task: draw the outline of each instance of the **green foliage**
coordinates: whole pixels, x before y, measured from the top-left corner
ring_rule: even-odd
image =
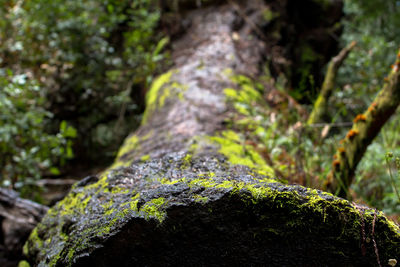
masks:
[[[392,152],[388,152],[386,155],[386,159],[387,165],[389,172],[390,180],[393,187],[393,190],[397,197],[400,204],[400,195],[398,190],[396,181],[393,177],[392,171],[391,168],[391,164],[390,164],[393,157],[393,153]],[[398,168],[397,174],[400,175],[400,157],[396,157],[395,162],[397,170]]]
[[[73,157],[72,146],[72,139],[76,137],[76,130],[64,121],[60,124],[60,129],[58,133],[51,134],[46,131],[49,121],[53,115],[45,109],[46,101],[45,95],[36,82],[30,79],[25,75],[13,75],[9,70],[7,73],[1,72],[0,75],[0,181],[2,186],[11,187],[21,190],[26,197],[30,192],[29,188],[34,185],[34,182],[39,179],[44,172],[49,172],[56,175],[60,173],[58,167],[63,165],[66,160]]]
[[[367,106],[384,83],[384,78],[390,71],[390,65],[393,64],[400,41],[400,36],[396,34],[400,25],[400,18],[398,15],[400,11],[400,2],[396,0],[377,0],[371,1],[356,0],[352,1],[345,1],[344,11],[347,18],[343,20],[344,30],[341,40],[345,46],[353,41],[357,41],[357,46],[348,57],[344,66],[340,69],[338,77],[340,85],[345,88],[336,93],[339,102],[350,102],[345,99],[351,99],[351,105],[350,116],[357,114]]]
[[[395,169],[400,170],[394,155],[400,155],[400,147],[398,126],[400,122],[400,117],[397,112],[397,116],[392,119],[387,125],[385,125],[381,133],[373,143],[369,146],[367,151],[359,165],[356,175],[357,181],[353,184],[352,188],[358,196],[366,201],[371,205],[380,209],[390,214],[400,214],[400,208],[398,196],[396,194],[396,190],[400,189],[399,176],[393,175]],[[384,151],[391,151],[392,158],[387,156],[391,154],[385,155]]]
[[[334,99],[336,103],[336,112],[340,112],[340,120],[349,121],[356,114],[363,112],[383,85],[385,76],[391,71],[390,66],[394,61],[400,41],[400,37],[397,33],[400,23],[400,1],[394,0],[377,0],[371,1],[353,0],[345,2],[344,10],[346,17],[343,22],[344,30],[342,37],[343,44],[348,44],[352,41],[357,41],[357,45],[347,59],[338,76],[339,84],[343,89],[336,92]],[[371,205],[390,213],[399,214],[400,212],[398,200],[393,190],[389,172],[385,168],[385,158],[384,151],[393,151],[397,156],[400,152],[398,137],[400,119],[398,112],[393,119],[384,127],[381,133],[369,147],[358,167],[356,175],[356,180],[352,187],[355,193],[355,197],[361,199]]]
[[[1,13],[7,19],[0,23],[0,38],[5,40],[0,48],[0,55],[3,60],[2,65],[17,71],[30,72],[40,82],[48,101],[48,108],[54,115],[55,125],[65,120],[77,128],[79,144],[84,147],[81,151],[92,151],[92,156],[97,155],[106,148],[116,149],[128,131],[128,127],[120,126],[127,115],[131,116],[129,131],[133,125],[138,124],[139,103],[131,97],[151,82],[153,75],[157,73],[165,56],[162,51],[168,42],[167,38],[162,39],[155,31],[160,15],[157,0],[128,1],[104,0],[67,1],[61,0],[39,0],[23,1],[1,0],[2,4]],[[86,153],[84,157],[90,157],[91,153]]]

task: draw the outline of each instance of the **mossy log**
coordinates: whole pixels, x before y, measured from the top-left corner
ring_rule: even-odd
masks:
[[[353,126],[349,131],[344,139],[340,141],[341,145],[337,150],[332,166],[332,172],[328,178],[326,186],[330,191],[338,193],[339,195],[346,196],[349,187],[352,183],[355,171],[358,164],[365,152],[368,146],[378,134],[383,126],[395,112],[400,103],[400,50],[393,66],[392,64],[392,71],[385,79],[385,83],[383,87],[366,111],[362,114],[357,115],[353,122]]]
[[[263,43],[248,34],[246,23],[238,23],[235,9],[229,4],[192,11],[186,15],[192,21],[186,34],[173,44],[174,68],[159,77],[154,83],[147,96],[147,109],[141,127],[125,140],[113,165],[100,175],[89,177],[76,184],[66,198],[53,207],[32,233],[24,248],[25,255],[30,264],[40,266],[215,266],[219,265],[320,266],[373,266],[400,257],[400,229],[379,211],[355,205],[345,200],[321,191],[283,183],[273,178],[273,171],[254,146],[246,141],[252,125],[259,120],[253,117],[256,109],[267,108],[262,96],[248,76],[256,76],[262,59]],[[242,1],[242,8],[257,25],[257,13],[263,10],[264,1]]]
[[[312,111],[307,121],[308,126],[309,125],[322,122],[328,122],[329,118],[328,111],[329,104],[329,100],[335,88],[337,74],[339,69],[343,62],[356,44],[355,40],[346,47],[341,50],[339,54],[332,59],[328,65],[328,67],[321,90],[316,100]]]

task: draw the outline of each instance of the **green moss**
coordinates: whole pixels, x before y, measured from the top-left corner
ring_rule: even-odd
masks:
[[[146,135],[139,137],[136,135],[132,135],[125,139],[124,143],[123,144],[120,148],[118,152],[117,156],[113,164],[108,169],[108,170],[115,169],[119,167],[128,167],[132,162],[133,157],[134,159],[134,155],[136,155],[141,152],[140,151],[140,144],[144,141],[152,137],[153,135],[153,129],[146,134]],[[142,161],[146,161],[150,159],[150,155],[144,155],[141,159]],[[128,157],[124,157],[129,154],[131,155]]]
[[[166,86],[163,91],[161,95],[159,95],[158,107],[163,107],[167,98],[169,98],[171,95],[171,88],[172,88],[178,84],[175,82],[170,85],[172,86]]]
[[[130,189],[128,188],[118,186],[114,186],[111,190],[111,193],[114,194],[126,194],[130,193]]]
[[[118,212],[115,211],[117,210],[112,210],[112,212],[108,212],[111,210],[105,211],[107,212],[103,215],[105,216],[113,214],[111,215],[112,219],[105,225],[101,227],[97,233],[97,236],[101,236],[109,234],[119,223],[122,220],[129,214],[133,211],[131,210],[136,211],[137,209],[137,202],[135,201],[132,202],[136,202],[136,208],[134,204],[134,209],[129,208],[123,209]]]
[[[239,84],[251,84],[252,82],[252,80],[250,78],[243,75],[231,75],[231,77],[230,77],[233,82]]]
[[[29,252],[28,242],[24,242],[26,243],[24,244],[22,252],[23,252],[23,255],[27,256]]]
[[[270,197],[274,198],[273,194],[273,190],[268,187],[261,187],[260,185],[249,184],[244,186],[244,188],[250,192],[252,196],[253,197],[252,202],[255,203],[259,200],[262,199],[269,197]]]
[[[230,130],[221,132],[221,136],[216,136],[210,137],[210,140],[215,143],[219,144],[220,147],[219,152],[228,158],[228,160],[231,164],[238,165],[244,165],[256,170],[258,173],[269,176],[273,176],[274,172],[272,168],[268,166],[262,157],[255,151],[253,147],[249,145],[245,145],[244,142],[238,134]]]
[[[197,152],[199,148],[199,144],[196,142],[192,144],[191,144],[188,150],[189,153],[192,154],[196,152],[196,150]],[[197,137],[193,138],[196,139],[196,138]]]
[[[230,88],[226,88],[225,90],[224,88],[224,93],[227,98],[231,100],[236,100],[238,97],[238,91],[236,89]]]
[[[86,209],[91,198],[91,195],[73,191],[68,195],[54,207],[50,209],[47,216],[50,218],[52,217],[59,216],[67,218],[87,212]],[[107,181],[108,170],[106,173],[101,176],[100,180],[96,183],[86,186],[86,192],[94,191],[94,194],[100,193],[119,194],[126,194],[130,192],[127,189],[122,187],[114,187],[111,192],[106,188],[108,184]],[[27,255],[31,250],[36,250],[40,251],[43,246],[50,247],[52,241],[49,237],[45,242],[38,237],[37,232],[38,226],[33,231],[24,249]],[[66,256],[72,259],[78,249],[82,250],[89,245],[82,241],[74,241],[74,245],[68,251]],[[96,230],[100,235],[105,234],[110,232],[112,226],[117,221],[113,220],[110,223],[100,229],[89,228],[85,230],[88,234],[91,231]],[[103,206],[104,211],[103,216],[113,216],[116,210],[112,208],[113,204],[113,200],[112,199]],[[67,234],[63,234],[64,220],[54,229],[59,233],[58,238],[61,240],[58,242],[66,242],[68,238]],[[48,266],[53,266],[58,264],[61,256],[61,250],[58,253],[52,256]],[[117,213],[115,218],[122,218],[121,214]],[[33,244],[35,248],[33,248],[28,244]],[[74,185],[73,190],[78,190]]]
[[[164,177],[164,179],[163,177],[160,181],[161,184],[172,185],[177,183],[184,182],[186,181],[186,177],[185,177],[178,179],[169,179]]]
[[[110,207],[112,207],[114,203],[112,199],[109,200],[109,201],[101,205],[102,208],[103,206],[104,211],[104,215],[109,215],[113,213],[113,209]]]
[[[34,244],[35,247],[40,250],[43,246],[43,240],[38,236],[37,227],[33,229],[29,237],[29,241]],[[28,253],[28,248],[29,250],[27,243],[24,246],[24,254],[27,255]]]
[[[193,200],[196,202],[204,204],[208,202],[209,198],[207,197],[206,197],[199,195],[197,195],[197,194],[193,196]]]
[[[155,110],[156,108],[156,103],[157,99],[159,96],[159,92],[162,87],[170,81],[171,77],[172,77],[173,71],[168,72],[161,75],[157,78],[154,81],[151,87],[146,96],[146,110],[143,116],[142,124],[143,122],[143,124],[147,121],[149,114]]]
[[[138,202],[140,200],[134,200],[130,202],[130,209],[133,211],[138,211],[138,206],[137,208]]]
[[[141,161],[144,162],[148,161],[149,159],[150,161],[150,155],[145,155],[141,157]]]
[[[100,237],[105,235],[109,235],[120,223],[122,221],[130,214],[138,211],[137,207],[140,195],[138,192],[135,196],[131,197],[131,201],[121,204],[119,208],[113,208],[114,203],[112,199],[104,205],[102,205],[104,210],[103,217],[109,221],[107,223],[103,223],[101,227],[96,229],[87,229],[89,232],[94,231],[96,236]],[[84,249],[86,245],[84,245],[80,248]],[[69,254],[70,253],[75,253],[70,250]],[[122,208],[127,206],[129,208]],[[72,256],[75,254],[71,254]],[[76,250],[71,250],[74,251]]]
[[[117,162],[121,160],[120,158],[127,153],[131,152],[138,147],[139,143],[139,138],[135,135],[133,135],[125,139],[124,143],[119,150],[116,158],[115,162]]]
[[[320,214],[322,221],[327,222],[327,217],[326,210],[329,209],[330,211],[335,210],[340,214],[348,214],[352,212],[356,212],[358,211],[345,200],[337,198],[333,198],[333,195],[327,193],[323,193],[315,190],[308,190],[308,197],[301,196],[296,190],[292,190],[282,191],[258,184],[248,184],[243,186],[243,189],[248,190],[252,196],[251,203],[255,204],[261,200],[270,199],[269,203],[274,203],[275,206],[279,208],[287,207],[291,207],[294,213],[303,214],[306,210],[310,211],[314,214]],[[323,195],[332,197],[332,202],[322,197]],[[287,222],[294,226],[300,222]],[[359,229],[358,225],[355,229]],[[359,223],[357,220],[355,223]]]
[[[112,168],[110,168],[106,170],[100,175],[100,179],[95,183],[89,185],[85,187],[88,191],[92,190],[96,190],[96,193],[98,193],[102,191],[106,191],[105,192],[108,190],[107,188],[109,184],[107,180],[108,176],[112,170]]]
[[[158,220],[161,224],[163,221],[166,217],[166,212],[162,210],[162,206],[163,206],[165,202],[165,198],[161,197],[160,198],[154,199],[148,202],[140,208],[140,213],[142,213],[146,220],[147,219],[154,218]]]
[[[183,159],[181,168],[184,169],[189,168],[191,165],[192,158],[192,154],[190,153],[188,153]]]
[[[58,206],[62,206],[62,210],[60,211],[60,215],[63,216],[76,213],[83,213],[87,205],[90,200],[90,196],[87,195],[83,193],[73,193],[71,194],[70,194],[60,202],[59,202]]]
[[[30,267],[30,265],[27,261],[23,260],[24,261],[21,261],[18,263],[18,267]]]
[[[243,182],[238,182],[235,180],[222,180],[214,179],[217,177],[211,178],[199,175],[199,177],[195,179],[188,181],[187,184],[190,188],[197,187],[211,188],[222,189],[228,189],[234,194],[238,192],[243,189],[248,190],[251,194],[256,200],[266,196],[273,191],[267,185],[278,182],[274,179],[265,178],[261,179],[258,179],[256,184],[247,184]]]
[[[217,188],[233,188],[235,186],[234,181],[230,181],[226,180],[227,181],[224,181],[216,186],[214,187]]]
[[[191,180],[188,184],[189,187],[196,187],[194,186],[208,188],[216,187],[217,183],[212,179],[202,178],[199,178]]]
[[[186,86],[175,81],[171,81],[172,75],[178,71],[176,70],[172,70],[160,76],[153,82],[153,84],[146,96],[146,109],[143,116],[142,124],[146,123],[149,117],[156,109],[161,108],[165,105],[167,99],[172,97],[176,97],[180,100],[183,100],[184,97],[183,92],[187,90],[187,86]]]

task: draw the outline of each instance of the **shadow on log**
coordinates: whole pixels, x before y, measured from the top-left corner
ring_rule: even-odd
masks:
[[[272,178],[274,173],[254,146],[245,141],[252,126],[259,121],[252,111],[268,108],[261,94],[249,77],[260,75],[258,68],[262,63],[264,43],[250,34],[263,18],[262,13],[269,9],[263,1],[243,1],[240,6],[251,24],[240,18],[232,4],[209,7],[188,12],[187,17],[191,22],[186,34],[173,43],[174,67],[155,81],[147,96],[146,112],[141,127],[126,139],[118,154],[116,161],[109,169],[97,176],[92,176],[74,185],[67,197],[53,207],[32,233],[23,250],[30,264],[41,266],[181,266],[252,265],[297,266],[372,266],[386,263],[400,255],[400,229],[380,212],[368,208],[356,206],[345,200],[317,190],[285,184]]]

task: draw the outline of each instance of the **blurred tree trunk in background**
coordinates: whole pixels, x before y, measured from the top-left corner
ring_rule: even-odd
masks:
[[[40,205],[31,201],[19,198],[17,193],[11,190],[0,188],[0,223],[1,227],[0,256],[0,266],[15,266],[21,258],[22,247],[32,230],[40,221],[46,213],[48,209],[47,207]]]
[[[310,125],[316,123],[326,122],[329,123],[330,121],[328,110],[330,103],[330,98],[333,93],[335,88],[336,78],[339,69],[343,62],[356,44],[356,42],[353,42],[346,47],[336,56],[330,61],[325,77],[321,90],[316,100],[312,111],[308,119],[307,124]]]
[[[343,197],[347,196],[349,188],[353,181],[356,168],[363,156],[369,145],[378,134],[384,125],[395,112],[400,103],[400,50],[397,56],[396,61],[392,66],[392,71],[385,80],[385,84],[371,104],[365,112],[356,116],[353,121],[353,126],[349,131],[346,136],[341,142],[340,146],[337,150],[332,166],[332,171],[329,176],[326,186],[331,192],[335,192]]]

